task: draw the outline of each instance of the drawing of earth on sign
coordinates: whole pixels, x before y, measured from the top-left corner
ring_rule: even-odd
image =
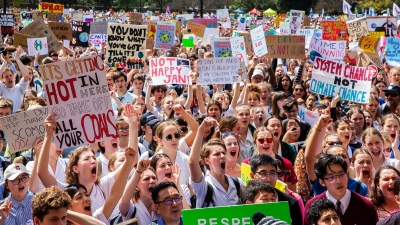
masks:
[[[87,42],[89,38],[89,36],[87,32],[82,32],[79,36],[80,43],[81,42]]]
[[[161,32],[160,37],[160,41],[164,43],[168,43],[170,41],[171,37],[170,33],[168,32]]]
[[[313,63],[315,59],[317,57],[323,58],[322,57],[322,55],[316,51],[312,50],[310,53],[310,58]]]

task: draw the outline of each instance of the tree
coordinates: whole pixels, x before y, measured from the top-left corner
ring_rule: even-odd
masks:
[[[150,0],[147,2],[151,5],[154,5],[159,9],[160,13],[165,12],[166,8],[166,6],[172,2],[172,0]]]
[[[249,11],[255,8],[259,10],[265,10],[269,8],[276,9],[277,7],[276,2],[277,4],[277,0],[266,1],[262,0],[255,0],[251,1],[245,0],[234,0],[233,4],[229,7],[231,11],[236,10],[234,9],[240,8],[246,11]]]
[[[297,1],[289,0],[277,0],[277,5],[278,11],[283,13],[286,12],[290,11],[291,9],[298,10],[303,10],[308,12],[310,8],[314,7],[317,4],[318,0]]]
[[[394,1],[392,0],[381,0],[377,1],[373,0],[361,0],[359,1],[358,2],[358,6],[361,8],[365,8],[368,12],[369,7],[374,7],[374,11],[377,13],[381,12],[383,10],[387,10],[385,9],[389,8],[391,12]],[[354,8],[352,8],[352,11],[354,11]],[[351,4],[350,1],[349,3]]]

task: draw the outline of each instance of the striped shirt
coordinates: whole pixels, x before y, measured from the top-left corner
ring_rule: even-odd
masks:
[[[31,207],[31,203],[34,196],[31,194],[27,194],[25,198],[21,201],[20,202],[11,197],[11,195],[8,197],[6,199],[12,202],[12,208],[9,215],[3,224],[4,225],[21,225],[25,224],[30,220],[32,220]]]

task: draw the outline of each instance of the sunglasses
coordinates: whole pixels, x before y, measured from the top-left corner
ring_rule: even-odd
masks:
[[[230,135],[235,136],[237,138],[238,137],[237,133],[233,132],[223,132],[222,131],[221,136],[224,138]]]
[[[397,93],[385,93],[385,96],[387,97],[391,96],[389,97],[396,97],[400,95]]]
[[[266,140],[267,143],[272,143],[273,142],[273,138],[272,137],[270,138],[261,138],[256,140],[261,144],[264,144]]]
[[[179,138],[180,140],[181,135],[178,133],[174,133],[174,135],[170,134],[166,136],[166,140],[168,141],[172,141],[173,137],[176,137],[174,138],[178,140]]]
[[[293,90],[303,92],[304,90],[305,89],[296,88]]]

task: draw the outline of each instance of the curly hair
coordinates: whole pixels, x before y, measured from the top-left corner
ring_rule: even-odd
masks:
[[[375,175],[374,181],[372,185],[372,189],[369,196],[371,200],[372,203],[376,206],[380,206],[385,202],[385,198],[382,192],[379,187],[379,179],[380,181],[382,171],[387,169],[388,170],[392,170],[396,172],[398,176],[400,176],[400,172],[394,167],[392,166],[386,165],[379,168]]]
[[[35,196],[32,200],[31,207],[32,205],[32,218],[38,218],[42,222],[46,214],[48,214],[50,210],[57,210],[63,208],[68,209],[70,206],[71,198],[67,193],[56,186],[52,186],[52,187],[44,189],[35,195]]]
[[[324,211],[328,210],[332,210],[335,211],[335,206],[330,200],[326,199],[319,199],[312,203],[308,211],[307,212],[307,216],[311,224],[318,224],[318,220],[319,220],[323,212]]]
[[[78,148],[71,153],[69,159],[69,163],[66,170],[66,183],[71,184],[80,183],[78,174],[77,174],[73,171],[73,167],[78,165],[78,162],[81,154],[85,152],[90,151],[95,155],[95,154],[94,150],[88,147],[83,146]],[[99,174],[96,175],[98,176],[96,181],[95,184],[98,184],[99,182]]]

